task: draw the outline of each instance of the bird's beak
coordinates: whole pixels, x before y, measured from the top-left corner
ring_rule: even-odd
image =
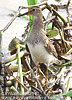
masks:
[[[23,14],[19,14],[18,17],[26,15],[29,15],[31,11],[29,11]]]

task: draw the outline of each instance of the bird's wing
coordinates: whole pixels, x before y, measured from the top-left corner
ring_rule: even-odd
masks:
[[[54,46],[50,40],[50,39],[47,38],[46,42],[45,43],[45,47],[48,52],[53,55],[57,58],[58,55],[57,54],[56,50]]]
[[[42,29],[42,34],[44,41],[44,45],[46,49],[49,53],[53,55],[54,55],[57,59],[58,55],[54,46],[52,43],[52,41],[46,36],[46,32],[43,30]],[[45,33],[45,34],[44,35],[44,33]]]

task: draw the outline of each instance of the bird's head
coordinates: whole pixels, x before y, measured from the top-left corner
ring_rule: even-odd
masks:
[[[29,7],[29,8],[28,12],[25,13],[19,16],[28,15],[37,16],[42,15],[41,8],[38,6],[33,6]]]
[[[36,16],[41,14],[41,8],[38,6],[33,6],[29,8],[28,15]]]

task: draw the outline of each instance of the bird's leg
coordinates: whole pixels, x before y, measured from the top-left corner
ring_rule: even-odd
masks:
[[[42,81],[41,70],[39,66],[38,65],[38,70],[40,77],[40,82],[42,86]]]
[[[47,65],[45,74],[46,78],[46,85],[48,81],[48,67]]]

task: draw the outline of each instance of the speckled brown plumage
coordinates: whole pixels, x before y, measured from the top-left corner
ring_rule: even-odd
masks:
[[[51,41],[46,35],[46,32],[44,30],[43,21],[42,12],[39,6],[34,6],[29,9],[28,13],[25,14],[29,15],[30,14],[34,16],[33,25],[32,24],[32,29],[29,35],[28,34],[27,43],[28,47],[31,54],[31,56],[35,64],[38,65],[39,63],[43,63],[47,65],[53,61],[54,60],[58,60],[56,59],[57,55],[56,51],[54,47],[54,46]]]

